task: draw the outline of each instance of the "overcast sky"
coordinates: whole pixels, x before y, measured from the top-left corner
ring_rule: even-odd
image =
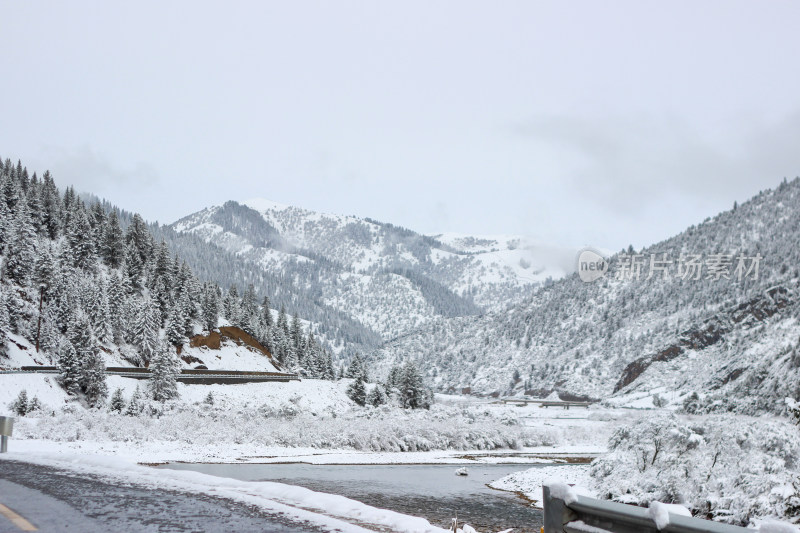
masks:
[[[58,184],[97,194],[150,219],[168,223],[209,205],[258,197],[321,211],[371,217],[425,232],[514,233],[531,235],[542,242],[570,246],[589,244],[610,249],[653,243],[800,173],[800,2],[721,1],[717,2],[563,2],[373,1],[360,2],[1,2],[0,39],[3,73],[0,88],[0,157],[23,160],[30,170],[51,169]]]

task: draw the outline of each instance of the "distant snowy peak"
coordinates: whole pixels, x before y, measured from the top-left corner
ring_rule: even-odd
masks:
[[[492,252],[501,250],[514,249],[527,245],[532,245],[532,238],[519,235],[471,235],[449,232],[448,233],[432,234],[428,236],[459,251],[470,253]]]
[[[289,205],[262,198],[253,198],[240,202],[244,205],[261,213],[269,211],[282,211],[291,207]]]
[[[190,233],[237,256],[248,264],[241,269],[251,270],[254,266],[277,281],[270,296],[291,292],[298,295],[297,305],[314,304],[346,315],[387,340],[407,333],[438,317],[468,316],[502,308],[526,298],[538,287],[549,279],[558,279],[570,271],[575,252],[538,245],[528,238],[516,236],[476,237],[467,235],[445,234],[433,237],[385,222],[352,216],[321,213],[262,199],[251,199],[242,204],[230,201],[185,217],[171,226],[179,233]]]

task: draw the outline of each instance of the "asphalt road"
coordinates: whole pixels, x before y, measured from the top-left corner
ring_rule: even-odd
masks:
[[[271,514],[259,508],[213,496],[157,489],[129,484],[111,483],[99,477],[80,475],[62,470],[20,462],[3,460],[0,464],[0,533],[18,533],[22,531],[103,533],[150,532],[318,532],[323,530],[311,524],[293,521],[279,514]]]

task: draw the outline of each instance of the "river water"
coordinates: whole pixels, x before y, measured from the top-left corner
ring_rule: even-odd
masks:
[[[342,495],[376,507],[388,509],[428,519],[432,524],[447,528],[457,512],[460,523],[466,522],[480,531],[499,531],[514,527],[515,533],[539,532],[542,522],[542,512],[517,495],[488,488],[486,484],[513,472],[536,467],[538,465],[468,465],[469,476],[455,476],[458,465],[321,465],[299,464],[215,464],[171,463],[160,468],[190,470],[212,475],[248,481],[272,481],[301,486],[317,491]]]

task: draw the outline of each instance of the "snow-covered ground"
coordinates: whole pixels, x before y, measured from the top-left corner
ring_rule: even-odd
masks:
[[[147,404],[146,412],[136,418],[102,409],[89,411],[65,395],[53,376],[9,374],[0,376],[0,415],[10,415],[10,405],[23,388],[43,405],[42,410],[17,419],[8,457],[95,473],[129,481],[211,493],[298,515],[317,523],[332,524],[344,521],[343,531],[359,531],[359,524],[394,531],[440,531],[424,520],[374,508],[339,496],[324,495],[288,485],[235,481],[196,473],[156,470],[137,465],[182,461],[186,462],[245,463],[298,462],[318,464],[521,464],[562,463],[568,459],[600,454],[617,416],[613,411],[542,409],[533,405],[513,407],[474,398],[439,395],[432,410],[408,411],[392,407],[358,408],[345,395],[349,380],[334,382],[313,380],[285,383],[260,383],[233,385],[179,385],[179,401]],[[147,382],[113,376],[108,378],[109,392],[121,388],[127,401],[137,386],[144,390]],[[210,392],[214,405],[205,403]],[[308,517],[307,513],[325,515]]]
[[[542,485],[551,481],[555,482],[564,483],[582,488],[582,493],[592,495],[591,489],[586,488],[592,485],[588,465],[560,465],[554,466],[532,468],[511,474],[489,484],[490,487],[500,490],[520,493],[539,507],[541,507],[542,498]]]
[[[90,473],[114,481],[188,492],[208,494],[241,502],[342,532],[388,531],[405,532],[427,532],[436,533],[446,531],[432,525],[424,519],[370,506],[342,496],[317,492],[301,487],[272,482],[250,482],[212,476],[195,472],[164,469],[155,469],[139,465],[126,459],[104,455],[14,452],[0,457],[0,461],[5,459],[23,461],[50,466],[78,473]]]

